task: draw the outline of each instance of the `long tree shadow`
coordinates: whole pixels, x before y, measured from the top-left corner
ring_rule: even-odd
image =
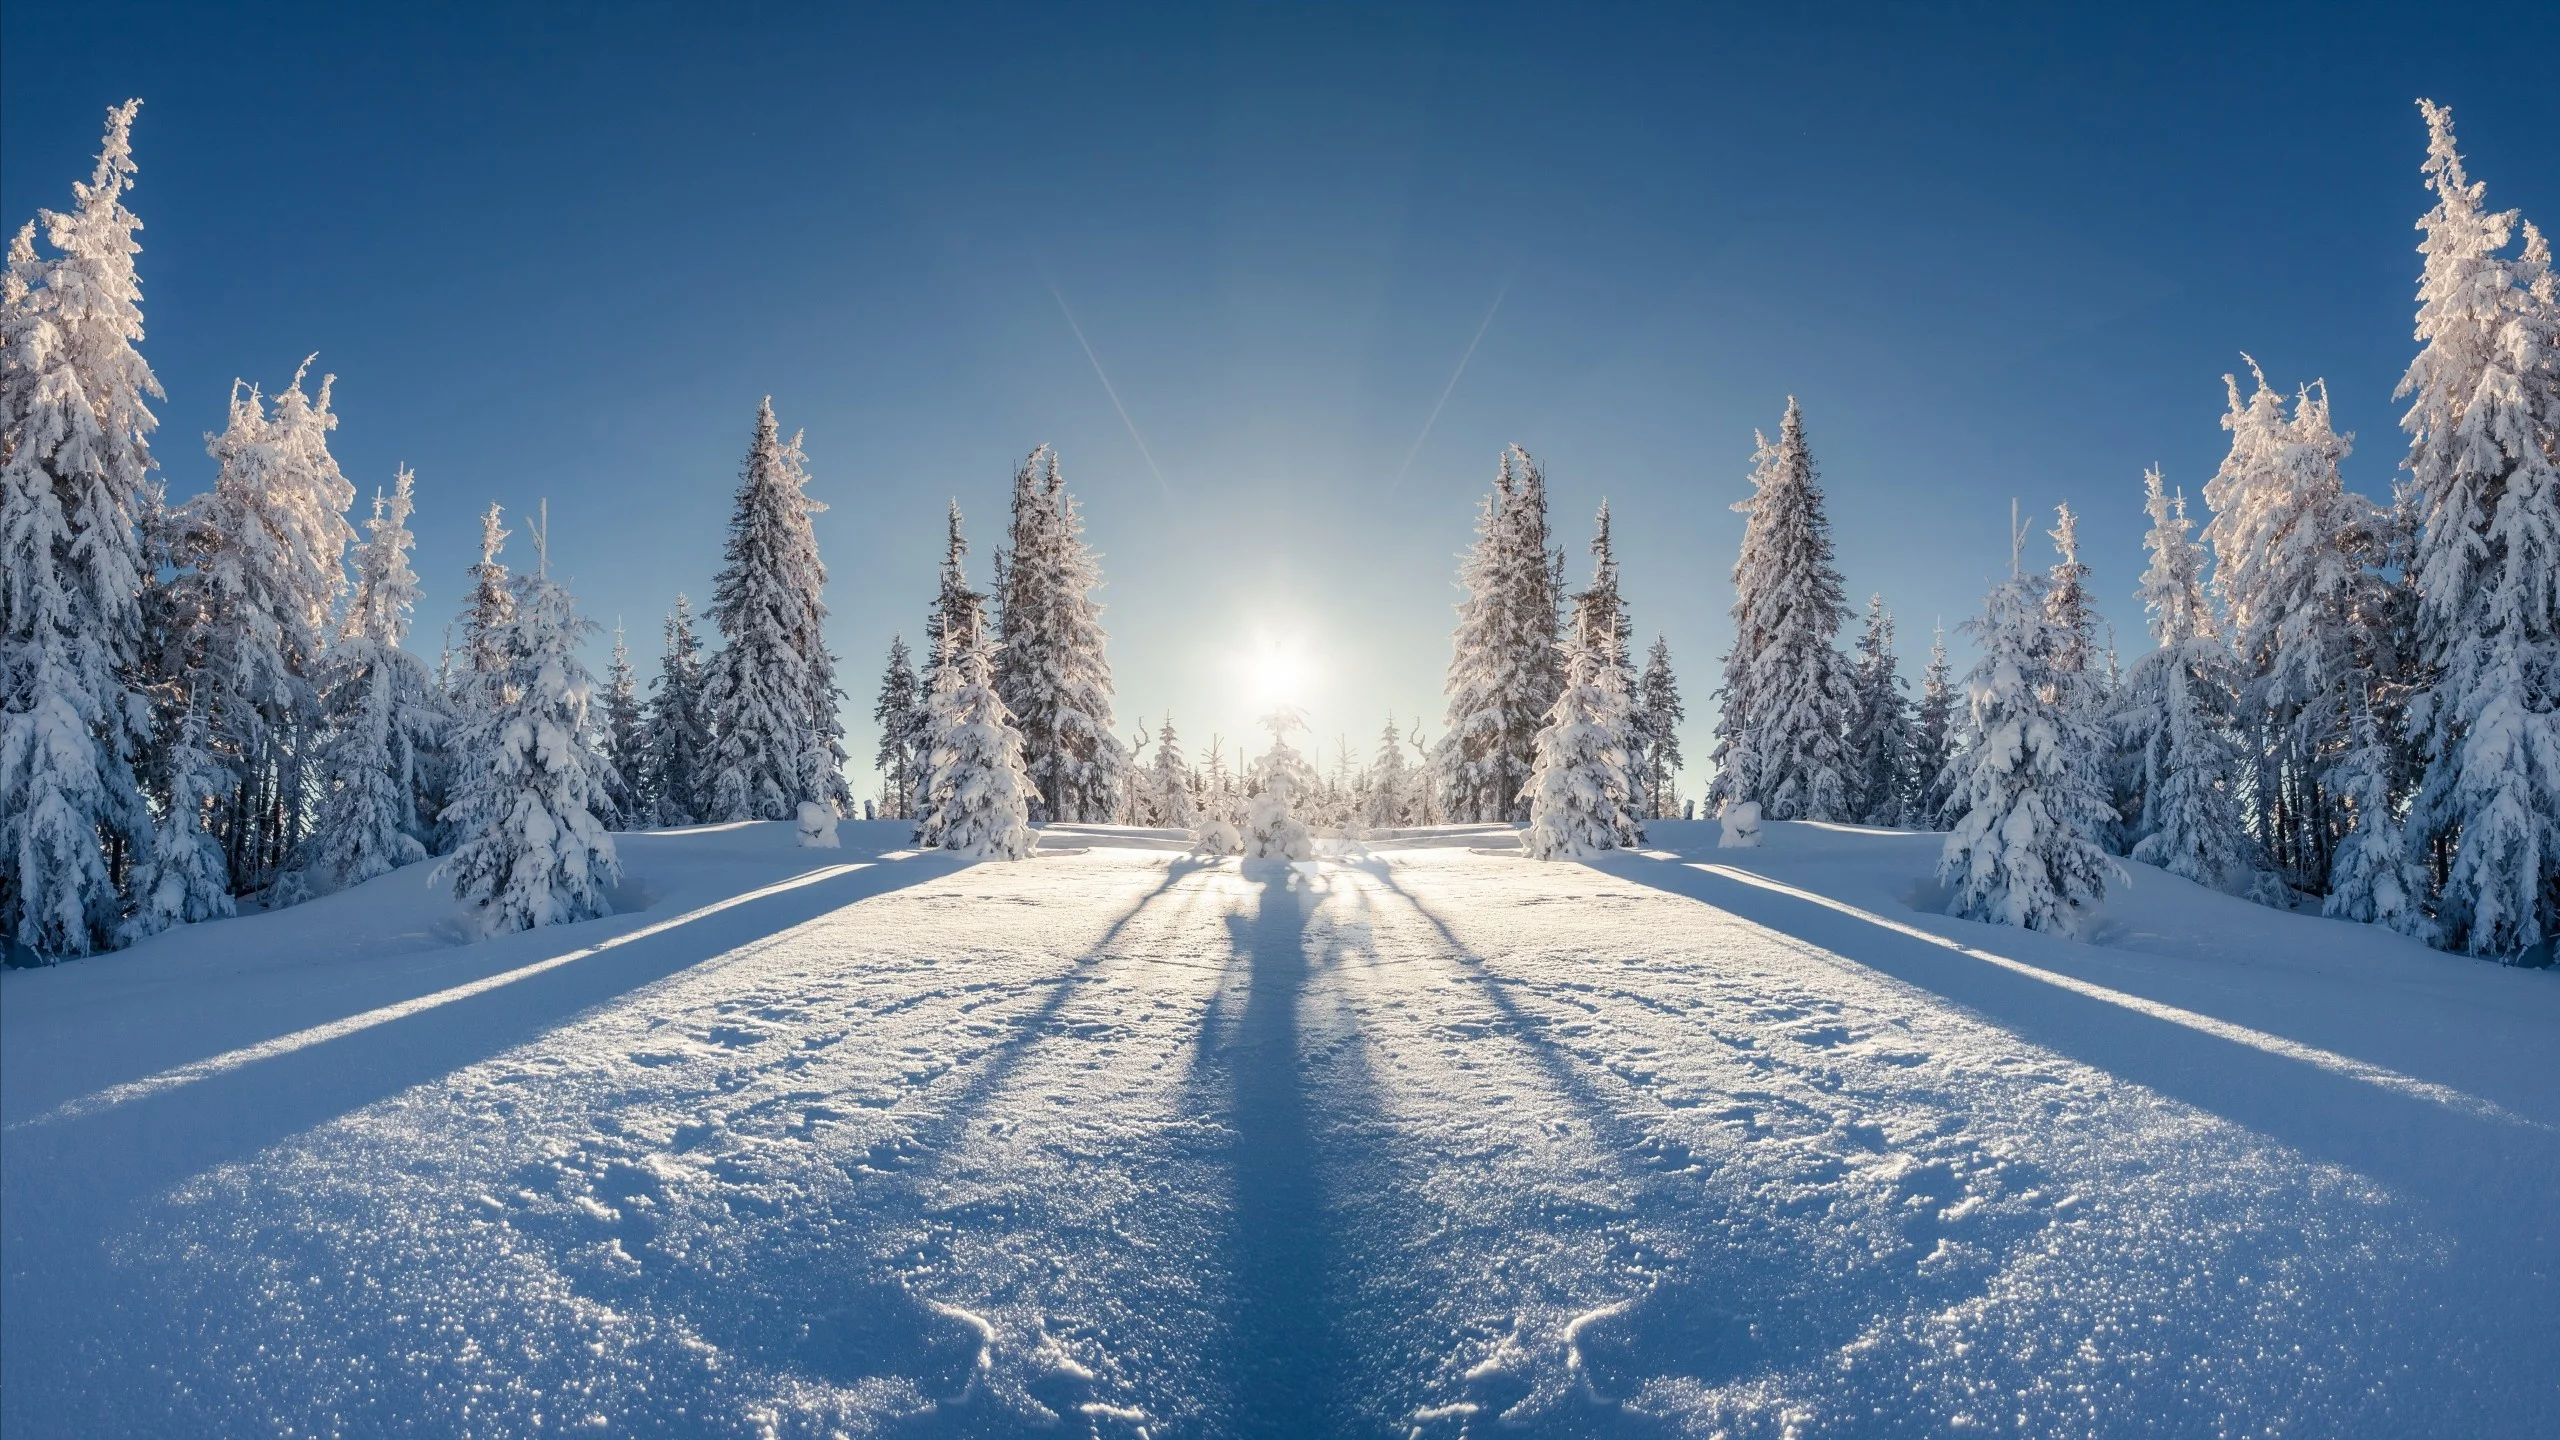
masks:
[[[1316,1138],[1301,1047],[1301,1006],[1311,971],[1306,949],[1314,900],[1301,873],[1286,864],[1266,863],[1245,869],[1256,890],[1254,912],[1228,917],[1235,953],[1247,968],[1247,993],[1241,1013],[1211,1055],[1231,1085],[1233,1216],[1231,1233],[1232,1434],[1291,1437],[1349,1433],[1352,1427],[1334,1383],[1343,1373],[1342,1340],[1331,1323],[1324,1297],[1336,1266],[1319,1173]]]
[[[746,1273],[713,1272],[682,1262],[652,1268],[645,1295],[622,1297],[655,1313],[679,1313],[715,1343],[772,1371],[854,1388],[885,1381],[910,1384],[925,1406],[898,1424],[896,1433],[972,1439],[1056,1434],[1062,1416],[1075,1414],[1076,1387],[1022,1383],[1026,1377],[990,1370],[992,1337],[882,1266],[882,1237],[905,1238],[925,1219],[974,1125],[998,1102],[1044,1043],[1061,1033],[1075,998],[1114,959],[1124,933],[1210,863],[1181,858],[1091,940],[1064,970],[1025,988],[1039,992],[1038,1002],[1005,1021],[1005,1033],[966,1062],[972,1067],[963,1083],[884,1148],[929,1159],[919,1166],[898,1165],[815,1197],[759,1237],[759,1249],[789,1262],[761,1265]],[[797,1317],[797,1324],[776,1325],[776,1316]]]
[[[2560,1195],[2545,1181],[2560,1170],[2560,1132],[2521,1115],[2434,1099],[2413,1087],[2394,1087],[2035,978],[1807,900],[1683,865],[1631,860],[1600,867],[1607,874],[1699,902],[1792,938],[1837,959],[1943,998],[2027,1042],[2187,1103],[2312,1156],[2345,1166],[2410,1196],[2490,1218],[2560,1211]],[[1991,953],[2033,956],[2062,941],[1985,926],[1966,942]]]
[[[0,1186],[0,1247],[7,1254],[10,1284],[0,1287],[0,1355],[10,1376],[44,1374],[55,1397],[101,1386],[128,1360],[137,1326],[160,1309],[152,1273],[120,1262],[116,1253],[182,1181],[216,1167],[248,1159],[291,1137],[525,1044],[588,1013],[759,940],[873,897],[950,875],[956,867],[930,859],[872,865],[745,902],[727,910],[343,1036],[279,1053],[86,1113],[14,1126],[6,1135]],[[77,1314],[34,1313],[35,1297],[83,1296]],[[36,1418],[14,1402],[31,1387],[11,1384],[6,1408],[11,1433]],[[81,1432],[77,1416],[50,1415],[38,1429]],[[594,940],[565,935],[549,953],[564,955]]]
[[[1804,899],[1679,864],[1631,859],[1593,867],[1605,873],[1710,906],[1809,946],[1837,960],[1929,993],[2027,1043],[2222,1118],[2301,1154],[2365,1175],[2395,1194],[2449,1252],[2398,1305],[2407,1315],[2437,1314],[2417,1331],[2456,1335],[2445,1363],[2478,1376],[2541,1374],[2533,1337],[2547,1331],[2560,1278],[2560,1134],[2534,1119],[2387,1084],[2044,981]],[[1981,927],[1967,942],[1990,953],[2039,957],[2051,939]],[[2560,1382],[2546,1382],[2543,1405],[2560,1412]]]
[[[1681,1375],[1712,1385],[1812,1356],[1849,1338],[1846,1328],[1824,1307],[1803,1303],[1813,1290],[1837,1280],[1805,1269],[1748,1262],[1733,1240],[1749,1230],[1746,1217],[1723,1214],[1721,1202],[1696,1174],[1647,1166],[1638,1157],[1663,1154],[1661,1136],[1604,1087],[1601,1066],[1550,1035],[1556,1020],[1523,1006],[1510,991],[1521,982],[1498,974],[1431,907],[1386,872],[1380,883],[1437,933],[1448,955],[1477,980],[1477,991],[1500,1017],[1502,1031],[1517,1043],[1590,1132],[1613,1180],[1636,1195],[1640,1213],[1720,1230],[1726,1241],[1666,1265],[1653,1285],[1580,1334],[1576,1357],[1586,1405],[1566,1405],[1536,1417],[1502,1416],[1504,1433],[1568,1436],[1650,1436],[1663,1432],[1660,1419],[1620,1406],[1646,1376],[1627,1356],[1677,1356]],[[1495,1411],[1519,1395],[1497,1390],[1476,1398]]]
[[[8,1182],[58,1188],[62,1176],[94,1167],[97,1157],[114,1157],[96,1178],[113,1189],[86,1189],[76,1197],[84,1209],[123,1195],[148,1196],[204,1169],[257,1153],[285,1137],[512,1049],[596,1009],[753,942],[882,894],[947,876],[954,867],[928,862],[872,865],[747,902],[731,909],[369,1027],[204,1074],[201,1078],[73,1114],[12,1124],[6,1136]],[[588,935],[564,934],[551,953],[561,955],[596,942]]]
[[[542,1215],[515,1219],[516,1233],[581,1295],[700,1335],[737,1362],[696,1377],[716,1395],[761,1373],[862,1390],[883,1381],[909,1384],[924,1407],[908,1423],[925,1434],[983,1436],[1055,1433],[1055,1416],[994,1402],[983,1392],[984,1338],[971,1321],[908,1289],[873,1241],[914,1219],[927,1201],[931,1169],[868,1166],[857,1149],[836,1183],[812,1185],[787,1209],[727,1221],[754,1225],[755,1263],[740,1265],[732,1248],[659,1243],[653,1214],[624,1202],[621,1241],[644,1264],[624,1271],[583,1263],[593,1229]],[[167,1185],[225,1159],[257,1152],[358,1103],[341,1095],[338,1105],[271,1117],[274,1134],[233,1140],[211,1159],[179,1155],[125,1203],[89,1219],[76,1256],[101,1300],[77,1316],[34,1316],[11,1304],[9,1368],[51,1366],[47,1410],[20,1405],[34,1387],[10,1386],[8,1433],[133,1433],[155,1406],[199,1418],[175,1428],[214,1434],[237,1426],[219,1410],[220,1390],[170,1403],[158,1385],[119,1383],[134,1353],[172,1353],[191,1325],[225,1326],[241,1299],[196,1275],[198,1314],[176,1314],[153,1298],[153,1266],[113,1263],[106,1249],[128,1234],[150,1233]],[[1015,1008],[1000,1037],[965,1058],[958,1088],[884,1148],[899,1156],[944,1154],[962,1144],[970,1123],[998,1099],[1132,924],[1201,866],[1176,861],[1056,974],[1035,984],[1036,1004]],[[400,1428],[445,1410],[433,1387],[412,1391],[406,1371],[339,1402],[356,1408],[340,1418],[359,1430]],[[343,1235],[286,1224],[259,1231],[263,1258],[298,1273],[337,1273],[356,1254]],[[758,939],[859,898],[836,889],[792,908],[763,901],[723,915]],[[652,967],[622,978],[635,984],[685,969],[679,959],[640,948],[677,939],[673,933],[606,953]],[[617,1417],[625,1433],[690,1431],[692,1423],[646,1405]],[[383,1331],[382,1346],[414,1344],[357,1296],[341,1326]],[[238,1078],[235,1073],[104,1113],[83,1124],[109,1120]],[[623,1165],[616,1181],[657,1197],[645,1170]],[[709,1403],[678,1384],[649,1404]],[[958,867],[929,860],[904,882],[951,875]],[[579,970],[576,963],[506,987],[511,992]],[[773,898],[788,899],[873,874],[860,872]],[[629,1133],[612,1113],[595,1117],[605,1134]],[[10,1221],[44,1224],[12,1199]],[[680,1371],[697,1359],[680,1348],[665,1359]],[[543,1026],[526,1025],[507,1042],[534,1039]],[[369,1033],[393,1035],[424,1015]],[[445,1045],[446,1067],[468,1063]],[[13,1135],[11,1183],[21,1174]],[[291,1064],[301,1052],[256,1066]],[[13,1270],[23,1248],[12,1238]]]

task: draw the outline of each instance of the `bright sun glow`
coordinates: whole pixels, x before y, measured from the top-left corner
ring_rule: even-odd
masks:
[[[1259,637],[1238,659],[1238,668],[1242,673],[1255,708],[1281,702],[1306,704],[1315,674],[1309,658],[1303,647],[1289,639],[1267,636]]]

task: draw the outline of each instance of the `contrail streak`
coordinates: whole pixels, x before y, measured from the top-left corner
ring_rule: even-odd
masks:
[[[1043,266],[1041,271],[1044,282],[1050,290],[1064,317],[1085,353],[1091,366],[1164,493],[1170,498],[1170,487],[1103,368],[1096,353],[1072,313],[1060,289]]]
[[[1516,273],[1504,282],[1444,387],[1386,493],[1391,494],[1398,488],[1436,422],[1437,418],[1484,336],[1516,277]]]

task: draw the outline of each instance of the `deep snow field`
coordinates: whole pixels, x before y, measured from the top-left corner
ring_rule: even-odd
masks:
[[[842,852],[795,849],[787,824],[626,835],[623,915],[470,945],[416,867],[298,909],[183,929],[122,953],[0,978],[0,1414],[7,1436],[529,1434],[1236,1436],[1732,1435],[2552,1436],[2560,1427],[2560,979],[2437,954],[2376,930],[2253,908],[2137,865],[2086,945],[1933,915],[1936,837],[1782,823],[1759,850],[1720,851],[1709,823],[1657,825],[1652,850],[1592,865],[1528,863],[1500,827],[1418,832],[1301,865],[1192,861],[1164,834],[1055,826],[1035,861],[975,865],[899,850],[903,826],[846,824]]]

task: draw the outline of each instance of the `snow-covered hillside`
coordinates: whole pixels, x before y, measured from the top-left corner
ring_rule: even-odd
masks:
[[[974,865],[898,849],[904,827],[846,824],[842,852],[798,850],[784,824],[622,836],[627,878],[615,917],[470,945],[417,866],[293,910],[183,928],[117,954],[0,979],[0,1419],[9,1435],[197,1434],[1942,1435],[2522,1435],[2560,1432],[2548,1338],[2560,1316],[2560,980],[2441,955],[2372,928],[2273,913],[2138,866],[2084,944],[1942,918],[1927,882],[1937,837],[1774,823],[1760,849],[1718,850],[1714,825],[1665,823],[1649,851],[1590,864],[1530,863],[1500,826],[1413,833],[1300,865],[1190,860],[1170,834],[1053,826],[1033,862]]]

